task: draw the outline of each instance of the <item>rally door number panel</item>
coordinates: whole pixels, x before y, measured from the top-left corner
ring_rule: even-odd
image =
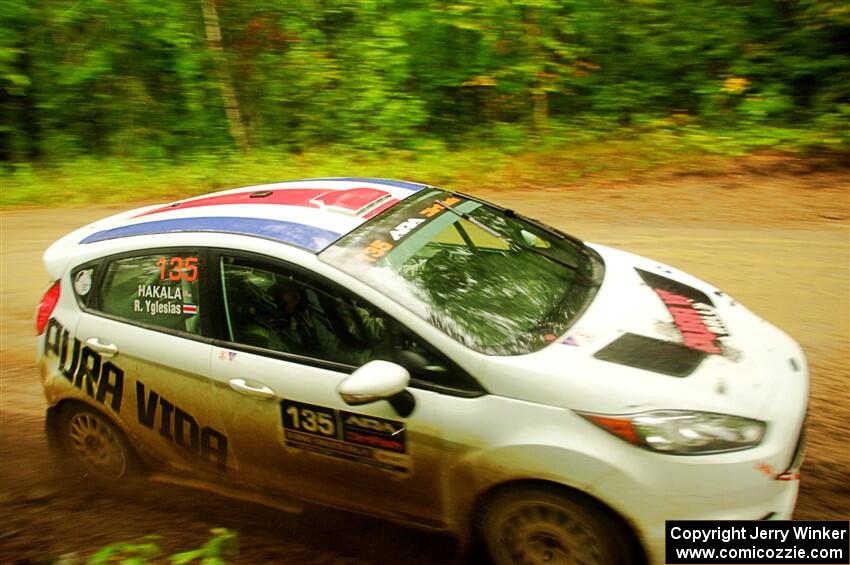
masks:
[[[218,411],[223,416],[240,473],[257,486],[339,506],[438,519],[443,509],[438,491],[438,468],[441,463],[440,435],[437,421],[439,394],[413,389],[417,407],[409,418],[401,418],[385,399],[356,407],[346,405],[336,390],[353,369],[383,355],[391,345],[388,319],[368,303],[332,282],[300,267],[276,259],[240,252],[213,252],[211,262],[217,268],[218,334],[212,365]],[[259,398],[233,389],[231,383],[238,380],[269,389],[269,398]]]
[[[407,452],[405,424],[401,421],[375,417],[298,402],[284,399],[281,403],[281,413],[284,431],[284,441],[287,446],[343,459],[391,471],[406,473],[410,471],[409,460]]]
[[[215,388],[218,413],[224,418],[233,456],[242,476],[258,487],[335,506],[382,512],[389,515],[421,516],[425,520],[439,521],[443,512],[439,486],[439,470],[442,463],[441,439],[438,419],[440,394],[411,388],[417,407],[409,417],[401,418],[385,400],[357,407],[347,406],[335,391],[347,373],[309,365],[258,352],[218,347],[213,355],[213,375],[218,384]],[[233,378],[250,378],[274,390],[276,399],[257,399],[235,391],[226,384]]]

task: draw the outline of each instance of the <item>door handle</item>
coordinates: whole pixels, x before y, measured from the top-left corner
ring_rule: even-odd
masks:
[[[269,399],[277,397],[272,389],[261,383],[255,381],[253,382],[260,386],[250,386],[245,379],[237,378],[228,381],[229,386],[236,392],[257,398]]]
[[[99,338],[93,337],[86,340],[86,346],[98,353],[103,357],[112,357],[118,353],[118,348],[116,344],[101,342]]]

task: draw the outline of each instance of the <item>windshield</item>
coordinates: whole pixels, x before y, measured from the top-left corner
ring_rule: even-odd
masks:
[[[430,188],[409,198],[354,231],[320,254],[322,260],[358,278],[395,300],[456,340],[477,351],[493,355],[515,355],[533,352],[556,340],[591,301],[602,278],[603,265],[598,255],[577,240],[507,211],[455,193]]]

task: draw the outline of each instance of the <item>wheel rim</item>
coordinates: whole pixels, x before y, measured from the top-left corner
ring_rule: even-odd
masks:
[[[127,460],[125,450],[119,438],[113,428],[101,418],[88,412],[81,412],[76,414],[70,419],[68,427],[71,449],[89,471],[93,474],[103,478],[117,479],[123,476],[127,467]]]
[[[592,565],[602,562],[601,550],[596,537],[590,528],[559,506],[542,502],[524,504],[510,513],[502,531],[501,544],[513,563],[528,565]]]

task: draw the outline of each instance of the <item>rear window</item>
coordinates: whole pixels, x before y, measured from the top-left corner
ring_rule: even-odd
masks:
[[[199,261],[197,254],[182,254],[174,255],[166,253],[119,259],[108,263],[100,290],[98,308],[103,313],[137,323],[194,334],[200,334],[198,297]]]

